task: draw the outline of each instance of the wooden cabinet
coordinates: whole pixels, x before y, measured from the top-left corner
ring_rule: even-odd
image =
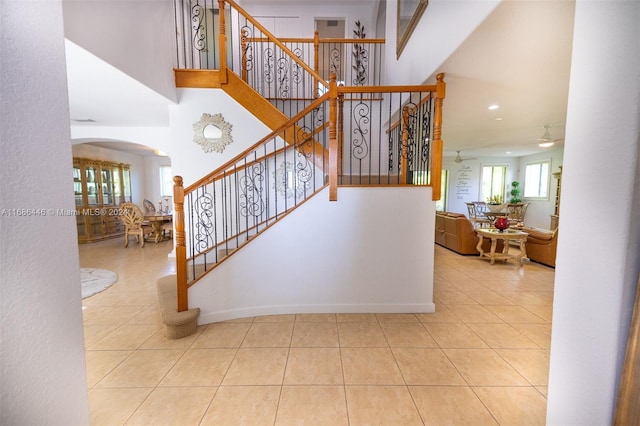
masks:
[[[86,243],[124,235],[124,226],[118,218],[119,211],[118,206],[124,202],[131,202],[130,166],[126,164],[80,158],[73,158],[74,195],[76,208],[78,243]]]

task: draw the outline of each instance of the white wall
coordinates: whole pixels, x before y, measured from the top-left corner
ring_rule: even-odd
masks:
[[[519,172],[519,178],[517,179],[520,183],[521,197],[524,202],[529,202],[525,218],[525,222],[528,226],[549,229],[551,224],[550,217],[555,212],[555,199],[557,191],[557,179],[550,175],[549,180],[549,197],[543,200],[531,199],[524,198],[525,172],[525,168],[528,163],[544,160],[550,160],[550,174],[560,171],[559,166],[562,166],[564,149],[560,148],[553,150],[528,156],[520,157]]]
[[[636,1],[603,2],[588,0],[578,0],[576,4],[574,37],[565,143],[560,214],[561,226],[558,242],[548,396],[547,425],[611,425],[615,405],[632,307],[640,268],[640,162],[640,25],[640,3]]]
[[[200,324],[246,316],[289,313],[354,312],[434,312],[433,295],[433,253],[435,217],[430,187],[410,187],[396,188],[372,187],[368,188],[339,188],[337,202],[328,202],[328,187],[306,202],[255,240],[235,253],[216,269],[189,289],[190,308],[201,307]]]
[[[390,0],[386,1],[386,33],[385,68],[386,84],[392,85],[405,84],[422,84],[498,5],[501,0],[470,1],[466,0],[429,0],[427,8],[419,21],[403,51],[400,58],[396,59],[397,23],[397,1]],[[424,45],[428,45],[428,54],[424,54],[427,50]]]
[[[172,161],[172,173],[183,177],[184,185],[188,186],[233,158],[268,134],[270,130],[221,89],[179,89],[179,104],[169,107],[173,146],[169,151]],[[203,113],[214,115],[220,112],[226,122],[232,125],[231,134],[233,142],[226,146],[223,153],[213,152],[205,153],[200,145],[193,141],[194,135],[193,124],[199,122]]]
[[[165,0],[139,1],[118,1],[116,6],[113,1],[103,0],[84,1],[64,0],[63,4],[65,37],[104,60],[172,101],[177,100],[173,69],[175,65],[175,31],[173,2]]]
[[[78,251],[74,216],[54,216],[48,209],[75,209],[71,181],[72,159],[65,68],[62,8],[60,0],[24,1],[0,1],[2,24],[0,52],[2,67],[0,106],[0,138],[1,142],[0,169],[1,192],[0,205],[0,253],[1,311],[0,378],[0,425],[80,425],[89,423]],[[28,216],[13,214],[24,209],[41,214]]]

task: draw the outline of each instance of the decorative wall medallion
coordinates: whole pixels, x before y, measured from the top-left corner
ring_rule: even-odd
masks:
[[[201,120],[193,124],[194,134],[194,142],[200,145],[205,153],[214,151],[220,153],[224,151],[225,147],[233,141],[231,134],[232,125],[226,122],[221,114],[211,115],[203,112]]]
[[[292,163],[287,161],[283,161],[277,170],[273,172],[274,178],[274,187],[279,193],[287,198],[300,198],[310,189],[310,183],[302,179],[300,174],[304,170],[297,170],[296,166]]]

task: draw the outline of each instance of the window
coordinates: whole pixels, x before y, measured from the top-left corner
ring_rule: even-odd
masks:
[[[507,167],[505,166],[483,166],[482,171],[482,176],[481,201],[486,201],[490,198],[498,196],[504,203],[505,197],[504,197]]]
[[[173,197],[173,178],[171,170],[171,166],[160,166],[159,170],[160,172],[160,188],[162,197]]]
[[[527,164],[525,170],[525,177],[524,198],[548,198],[548,193],[550,161],[548,160]]]
[[[436,211],[445,211],[447,203],[448,174],[448,170],[442,170],[441,175],[441,196],[440,200],[436,201]],[[431,181],[430,176],[430,172],[426,171],[414,171],[412,174],[412,183],[415,185],[429,185]]]

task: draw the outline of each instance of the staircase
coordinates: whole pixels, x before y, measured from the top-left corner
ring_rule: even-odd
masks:
[[[262,235],[302,206],[308,211],[319,193],[326,193],[329,200],[338,201],[338,188],[380,187],[421,187],[430,189],[432,199],[439,199],[442,142],[440,138],[445,79],[439,75],[437,85],[384,87],[364,84],[379,81],[375,59],[382,56],[377,48],[382,44],[380,40],[330,40],[331,48],[321,49],[322,42],[317,36],[307,41],[278,40],[233,1],[220,1],[218,9],[218,52],[215,70],[176,69],[176,84],[180,87],[219,87],[274,131],[221,167],[185,188],[179,176],[175,178],[174,201],[174,222],[176,226],[177,314],[189,313],[192,323],[198,319],[197,308],[189,310],[188,294],[211,291],[216,285],[206,281],[217,281],[230,273],[230,267],[220,268],[259,238],[265,244]],[[373,199],[342,189],[349,196],[359,200],[356,209],[387,196],[396,206],[412,199],[405,195],[381,193]],[[352,57],[358,65],[334,63],[323,72],[320,63],[327,63],[339,51],[344,59]],[[315,45],[312,66],[304,60],[303,49],[286,45],[294,43]],[[208,297],[233,299],[243,285]],[[226,312],[221,316],[209,315],[204,322],[242,315],[245,312]],[[228,66],[228,37],[239,42],[230,49],[236,55]],[[406,305],[412,311],[431,309],[432,303]],[[192,55],[191,65],[203,63],[203,56]],[[350,300],[344,304],[347,311],[360,309]],[[183,22],[185,12],[178,4],[176,15]],[[163,278],[161,294],[173,278]],[[338,81],[358,82],[355,86],[338,85]],[[383,245],[396,236],[374,242]],[[354,200],[340,200],[341,208]],[[171,300],[167,303],[172,312],[176,302]],[[197,36],[200,27],[195,24],[193,30]],[[318,52],[329,51],[326,59]],[[378,291],[386,292],[385,285],[380,285]],[[362,63],[372,64],[371,68],[363,68]],[[405,297],[412,299],[412,288]]]

